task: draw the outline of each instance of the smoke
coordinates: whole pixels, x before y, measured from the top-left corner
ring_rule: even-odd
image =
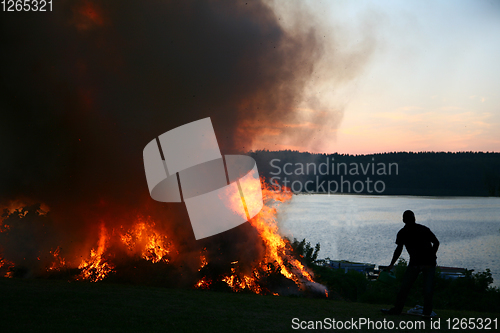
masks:
[[[211,116],[222,153],[245,151],[252,142],[252,134],[239,131],[242,125],[259,117],[271,122],[286,118],[300,98],[303,86],[310,74],[320,46],[312,32],[299,36],[288,34],[280,25],[272,10],[262,2],[118,1],[95,2],[85,1],[65,1],[54,6],[54,11],[45,15],[3,16],[1,37],[1,106],[2,196],[9,198],[13,195],[46,196],[57,192],[56,198],[107,197],[125,196],[136,198],[137,190],[145,191],[142,161],[142,148],[153,138],[170,129],[207,116]]]
[[[291,16],[303,18],[284,26],[271,6],[261,1],[94,1],[81,0],[55,2],[51,13],[1,13],[0,41],[0,148],[2,161],[0,165],[0,199],[6,206],[11,199],[28,198],[31,203],[42,202],[50,208],[53,228],[69,239],[95,237],[101,223],[114,226],[125,225],[141,214],[163,221],[163,227],[185,239],[194,239],[183,206],[154,202],[149,196],[143,168],[142,150],[149,141],[170,129],[206,117],[211,117],[222,154],[249,151],[260,131],[283,127],[287,123],[301,121],[296,107],[303,101],[306,88],[326,47],[312,24],[300,25],[307,13],[304,8]],[[240,246],[247,249],[256,241],[245,232]],[[193,245],[187,240],[182,246],[189,249]]]
[[[346,107],[355,96],[358,86],[358,82],[365,72],[380,44],[378,27],[385,24],[385,19],[374,6],[348,6],[342,2],[333,2],[270,0],[269,2],[284,30],[296,40],[305,38],[309,41],[314,39],[316,47],[312,49],[303,63],[310,65],[308,75],[302,75],[300,94],[292,96],[293,103],[287,114],[278,121],[267,122],[261,117],[246,128],[254,134],[252,150],[264,149],[276,150],[289,149],[322,153],[332,149],[332,142],[335,142],[338,127],[342,121]]]

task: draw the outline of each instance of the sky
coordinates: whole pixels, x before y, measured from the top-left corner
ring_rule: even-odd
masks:
[[[144,176],[143,149],[154,138],[170,130],[210,116],[222,155],[261,149],[276,150],[287,149],[325,153],[369,154],[396,151],[500,151],[500,63],[500,1],[321,1],[317,0],[175,1],[68,0],[59,2],[51,13],[0,12],[0,151],[4,162],[0,164],[0,196],[11,199],[27,193],[52,207],[56,204],[68,206],[61,198],[74,202],[104,202],[107,197],[126,205],[136,200],[136,191],[142,191],[148,199]]]
[[[324,37],[324,53],[317,65],[317,81],[312,78],[309,86],[310,96],[306,97],[299,113],[306,119],[289,125],[297,131],[304,127],[318,127],[307,140],[298,140],[281,132],[275,137],[264,134],[254,141],[253,149],[290,149],[304,151],[361,154],[397,151],[500,151],[500,1],[309,1],[312,24]],[[345,77],[338,74],[351,66],[349,59],[359,62],[354,73]],[[286,17],[286,10],[281,2],[274,5],[278,14]],[[323,117],[307,122],[307,115],[321,112]],[[317,103],[306,103],[311,95]]]

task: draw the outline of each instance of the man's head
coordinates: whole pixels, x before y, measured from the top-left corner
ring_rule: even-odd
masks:
[[[403,214],[403,222],[406,223],[415,223],[416,220],[415,217],[414,213],[410,210],[406,210]]]

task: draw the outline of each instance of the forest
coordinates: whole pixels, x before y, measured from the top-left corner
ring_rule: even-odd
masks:
[[[247,153],[256,160],[260,176],[265,178],[266,182],[280,189],[300,193],[332,193],[386,195],[460,196],[500,196],[500,153],[486,152],[397,152],[361,155],[337,154],[319,154],[287,150],[277,151],[260,150]]]

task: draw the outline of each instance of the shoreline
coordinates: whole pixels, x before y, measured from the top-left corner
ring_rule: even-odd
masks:
[[[406,197],[411,198],[415,197],[422,198],[437,198],[448,199],[459,198],[463,199],[467,198],[474,199],[485,199],[489,198],[496,199],[500,199],[500,197],[496,196],[482,196],[460,195],[431,195],[409,194],[387,194],[353,193],[349,193],[337,192],[333,193],[315,192],[298,192],[298,193],[291,191],[284,191],[289,192],[295,195],[311,195],[344,196],[350,196],[369,197],[373,198],[384,197]]]

